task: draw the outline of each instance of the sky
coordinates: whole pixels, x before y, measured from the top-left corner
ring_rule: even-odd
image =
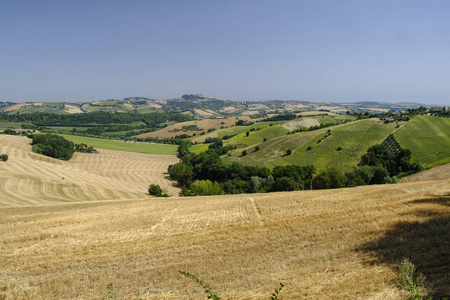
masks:
[[[358,101],[417,102],[432,105],[450,105],[450,1],[383,0],[371,1],[328,0],[288,1],[281,0],[263,1],[170,0],[124,1],[108,0],[46,1],[0,0],[0,101],[22,102],[27,101],[91,101],[138,96],[156,99],[177,98],[184,94],[201,94],[234,100],[298,100],[318,102],[353,102]]]

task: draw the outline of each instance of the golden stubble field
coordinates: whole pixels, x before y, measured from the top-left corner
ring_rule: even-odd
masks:
[[[99,154],[75,153],[73,158],[69,161],[61,161],[31,152],[30,138],[0,135],[0,153],[8,154],[9,160],[0,164],[0,205],[17,205],[42,204],[55,202],[105,200],[118,199],[135,199],[145,197],[149,185],[153,183],[161,185],[170,195],[178,195],[179,189],[173,186],[172,182],[166,178],[168,165],[179,162],[175,155],[156,155],[99,149]]]
[[[428,293],[450,295],[450,180],[445,180],[361,187],[349,189],[183,198],[101,201],[6,207],[0,207],[0,299],[107,299],[107,284],[113,284],[116,299],[206,299],[201,287],[176,272],[181,270],[193,273],[209,284],[213,290],[225,299],[267,299],[280,281],[287,285],[280,295],[282,299],[405,299],[405,295],[396,288],[397,268],[403,257],[408,257],[426,276]]]

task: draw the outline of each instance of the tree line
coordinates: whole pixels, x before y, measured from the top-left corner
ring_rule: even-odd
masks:
[[[146,126],[151,127],[169,121],[183,122],[193,120],[192,116],[174,113],[163,113],[157,112],[145,114],[131,113],[124,113],[116,112],[114,113],[98,111],[100,112],[95,112],[80,114],[68,114],[68,115],[44,112],[34,113],[19,113],[10,115],[8,114],[0,114],[0,121],[19,122],[30,122],[37,126],[67,126],[76,127],[85,126],[91,124],[131,124],[129,123],[140,121],[146,124]]]

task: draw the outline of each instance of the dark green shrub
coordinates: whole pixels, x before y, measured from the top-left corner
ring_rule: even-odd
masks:
[[[153,184],[152,183],[149,187],[148,192],[150,195],[158,197],[161,197],[163,194],[162,188],[159,185]]]

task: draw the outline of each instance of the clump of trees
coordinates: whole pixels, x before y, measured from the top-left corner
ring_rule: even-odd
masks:
[[[34,134],[32,137],[33,152],[39,153],[58,159],[64,160],[68,160],[73,157],[74,149],[74,144],[60,136],[51,134]]]

